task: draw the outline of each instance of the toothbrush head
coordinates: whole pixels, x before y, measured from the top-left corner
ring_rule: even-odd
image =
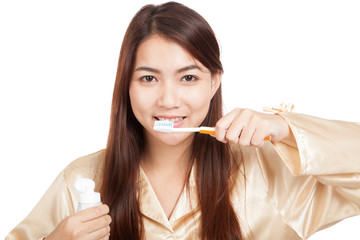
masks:
[[[156,131],[165,132],[173,132],[174,123],[170,121],[155,121],[153,129]]]

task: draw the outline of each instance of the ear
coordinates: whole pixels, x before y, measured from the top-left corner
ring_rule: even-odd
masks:
[[[212,75],[211,84],[211,91],[212,97],[213,97],[220,86],[221,82],[222,75],[221,71],[216,72],[218,73]]]

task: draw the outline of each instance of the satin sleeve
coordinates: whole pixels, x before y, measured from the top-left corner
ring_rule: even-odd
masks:
[[[295,137],[296,143],[287,141],[272,144],[283,162],[279,163],[269,161],[267,165],[267,179],[269,194],[275,206],[287,224],[296,231],[299,236],[305,239],[317,231],[330,226],[346,218],[360,214],[360,125],[356,123],[323,119],[302,114],[282,112],[280,115],[287,121]]]
[[[74,212],[74,207],[72,199],[71,192],[66,183],[64,175],[64,170],[57,177],[27,217],[20,223],[6,236],[5,240],[17,240],[42,239],[50,234],[61,221],[64,218]]]

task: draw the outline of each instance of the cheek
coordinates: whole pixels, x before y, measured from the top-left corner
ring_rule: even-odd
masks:
[[[141,91],[141,89],[135,85],[134,87],[133,83],[131,86],[130,84],[129,92],[131,107],[133,111],[135,116],[139,121],[141,124],[142,122],[142,117],[148,110],[149,112],[149,106],[151,102],[150,100],[151,98],[151,94],[149,97],[146,91]]]
[[[206,88],[201,88],[199,89],[195,89],[192,91],[188,91],[187,96],[188,104],[190,105],[193,111],[199,113],[199,117],[204,118],[205,118],[206,114],[207,114],[211,99],[211,92]]]

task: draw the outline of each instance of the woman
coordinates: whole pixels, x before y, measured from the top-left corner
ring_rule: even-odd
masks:
[[[275,114],[265,114],[246,109],[235,109],[223,117],[222,112],[221,77],[223,71],[217,41],[211,28],[199,14],[182,5],[171,2],[157,6],[147,5],[137,13],[129,25],[121,49],[113,98],[110,131],[106,149],[79,159],[70,164],[59,176],[28,217],[9,234],[7,239],[219,239],[302,239],[343,219],[360,213],[359,148],[360,125],[337,121],[329,121],[309,116],[272,109]],[[94,179],[102,197],[103,205],[75,213],[77,199],[72,189],[74,182],[78,177],[88,177]],[[172,120],[175,127],[216,126],[214,136],[190,133],[165,133],[152,130],[156,120]],[[265,140],[267,136],[271,136],[271,143]]]

